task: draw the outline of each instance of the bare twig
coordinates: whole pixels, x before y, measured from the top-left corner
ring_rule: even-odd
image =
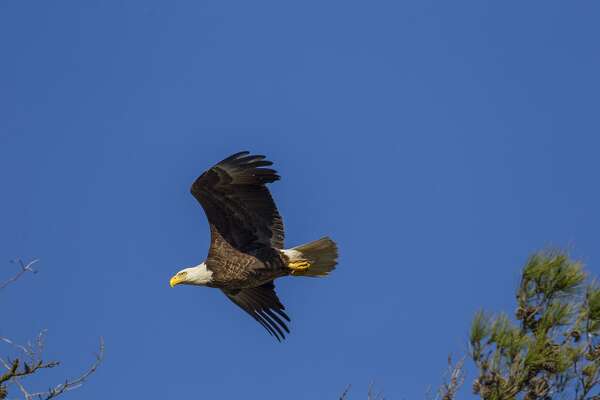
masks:
[[[47,400],[57,397],[62,394],[68,391],[81,387],[88,377],[94,373],[103,361],[105,347],[103,338],[100,338],[99,350],[97,354],[94,362],[91,367],[78,377],[71,380],[67,380],[63,383],[53,388],[46,392],[36,393],[38,397]]]
[[[31,350],[26,347],[22,345],[16,343],[9,339],[4,337],[0,337],[0,341],[2,341],[16,348],[23,353],[28,355],[28,356],[32,355],[28,352]]]
[[[0,357],[0,362],[8,372],[0,376],[0,386],[5,382],[9,381],[19,388],[25,400],[49,400],[55,398],[68,391],[81,387],[90,375],[94,373],[103,361],[104,353],[104,342],[102,338],[100,340],[100,346],[94,362],[85,372],[78,377],[73,379],[67,379],[65,382],[55,386],[47,391],[31,393],[27,390],[21,379],[34,374],[41,369],[57,367],[60,363],[55,361],[45,362],[41,361],[43,345],[43,334],[39,334],[35,344],[37,348],[35,352],[30,344],[26,346],[16,344],[8,339],[3,340],[18,349],[31,360],[31,364],[24,362],[23,363],[18,359],[11,362]]]
[[[10,385],[19,389],[24,400],[48,400],[53,399],[71,390],[81,387],[84,383],[97,369],[103,361],[104,353],[104,342],[101,337],[99,350],[92,365],[78,377],[66,380],[62,383],[50,388],[46,391],[30,392],[25,383],[26,378],[39,372],[44,369],[52,368],[59,365],[59,361],[51,361],[47,362],[42,359],[45,345],[45,338],[46,330],[41,330],[34,340],[23,345],[5,337],[0,337],[0,341],[14,348],[19,356],[14,360],[0,357],[0,369],[5,369],[4,373],[0,372],[0,399],[6,399]],[[37,259],[26,263],[20,260],[15,261],[20,267],[20,271],[14,276],[0,284],[0,289],[3,289],[29,272],[34,273],[38,272],[32,267],[38,261]]]
[[[342,394],[340,396],[339,400],[346,400],[347,398],[347,396],[351,387],[351,385],[348,385],[344,390]]]
[[[27,263],[24,262],[20,259],[17,260],[12,263],[18,263],[20,270],[17,274],[5,281],[0,284],[0,290],[5,288],[10,284],[16,281],[23,275],[28,272],[37,273],[37,270],[35,270],[31,267],[39,261],[37,258]]]
[[[386,400],[383,396],[382,392],[376,393],[374,391],[374,386],[372,382],[371,382],[368,389],[367,398],[369,400]],[[341,395],[340,394],[339,400],[346,400],[348,397],[349,392],[351,388],[351,385],[348,385],[344,390]]]
[[[376,394],[374,392],[374,386],[373,382],[371,382],[368,389],[367,399],[370,400],[384,400],[383,394],[384,393],[380,392]]]
[[[19,379],[13,379],[13,383],[17,386],[23,395],[26,400],[32,399],[31,398],[31,396],[24,386],[22,384]]]
[[[10,339],[4,337],[0,337],[0,341],[2,341],[12,346],[33,362],[38,362],[43,352],[45,343],[45,338],[47,330],[43,329],[37,334],[35,341],[35,345],[29,342],[25,345],[21,345],[15,342]]]
[[[445,381],[442,385],[439,390],[439,398],[442,400],[452,400],[454,399],[459,388],[464,384],[465,378],[463,369],[465,360],[464,357],[455,364],[453,364],[451,356],[448,356],[448,369],[445,376]]]

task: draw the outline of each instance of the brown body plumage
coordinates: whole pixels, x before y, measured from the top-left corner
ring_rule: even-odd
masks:
[[[280,277],[288,275],[290,271],[282,253],[276,249],[267,247],[245,252],[238,250],[228,243],[215,229],[211,227],[211,244],[206,264],[213,273],[213,281],[206,286],[227,289],[244,289],[259,286]]]

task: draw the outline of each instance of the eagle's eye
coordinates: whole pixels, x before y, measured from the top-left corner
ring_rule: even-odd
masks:
[[[185,277],[187,274],[187,272],[183,271],[185,272],[179,272],[177,275],[181,277]]]

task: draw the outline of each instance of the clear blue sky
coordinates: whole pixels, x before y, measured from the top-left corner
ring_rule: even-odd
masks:
[[[448,354],[465,351],[469,321],[478,307],[511,311],[520,266],[530,252],[546,245],[567,246],[600,273],[599,213],[600,85],[598,2],[300,1],[144,1],[0,2],[0,178],[3,186],[0,213],[0,265],[7,276],[11,270],[9,259],[39,257],[39,271],[0,293],[3,310],[1,333],[23,342],[43,328],[49,328],[48,354],[62,359],[65,365],[47,375],[58,381],[89,363],[99,336],[106,338],[106,360],[100,371],[73,398],[204,398],[333,399],[350,382],[354,398],[362,398],[371,380],[392,399],[423,398],[428,385],[438,385]],[[339,242],[341,258],[338,270],[325,280],[283,279],[277,289],[293,320],[290,339],[280,345],[216,290],[188,287],[169,288],[168,280],[175,271],[204,259],[209,241],[206,218],[187,188],[204,168],[234,152],[245,149],[268,155],[284,179],[271,186],[285,222],[289,247],[329,234]]]

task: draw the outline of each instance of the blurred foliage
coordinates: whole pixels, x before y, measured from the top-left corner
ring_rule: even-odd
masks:
[[[470,332],[471,356],[478,370],[478,376],[473,385],[473,392],[485,400],[537,399],[564,398],[579,400],[591,399],[600,400],[598,386],[600,375],[600,289],[596,283],[589,281],[580,262],[572,260],[564,251],[542,251],[530,257],[523,269],[521,281],[516,293],[517,307],[514,321],[505,314],[491,316],[480,310],[474,317]]]

